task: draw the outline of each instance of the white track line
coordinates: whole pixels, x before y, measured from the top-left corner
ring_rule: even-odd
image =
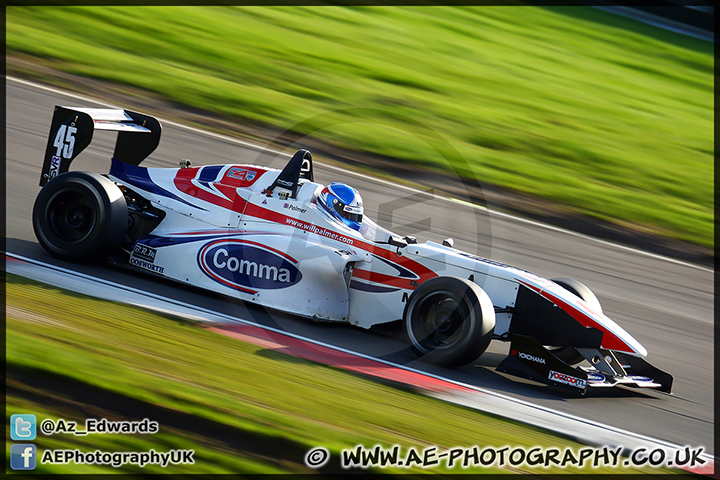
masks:
[[[471,207],[485,210],[494,215],[535,226],[597,242],[603,245],[609,246],[650,257],[712,273],[714,269],[619,244],[597,238],[570,230],[546,224],[490,209],[462,200],[434,195],[437,199],[454,203],[461,203]],[[266,147],[250,142],[193,127],[159,117],[155,117],[161,122],[199,134],[244,146],[252,149],[275,154],[280,156],[291,157],[288,153]],[[111,108],[120,109],[124,108],[108,104],[108,103],[32,82],[8,75],[7,79],[21,84],[57,94]],[[393,182],[321,162],[316,162],[324,168],[342,172],[370,181],[405,190],[410,192],[427,194],[427,192]]]
[[[455,392],[446,393],[434,392],[426,393],[436,398],[494,414],[570,436],[590,445],[611,445],[623,447],[626,452],[639,448],[660,448],[672,451],[681,451],[684,447],[667,441],[639,434],[532,403],[438,375],[354,351],[289,332],[152,293],[12,253],[4,252],[6,256],[27,263],[35,269],[17,267],[11,263],[7,265],[7,272],[46,283],[53,280],[52,273],[74,277],[62,283],[63,287],[71,289],[79,281],[87,282],[87,286],[79,292],[108,300],[122,302],[207,322],[230,323],[241,323],[312,344],[373,361],[395,368],[426,376],[474,391],[478,396]],[[98,286],[117,290],[119,294],[109,298],[98,293]],[[702,459],[709,463],[706,467],[714,465],[714,457],[706,453],[701,455]],[[136,301],[138,297],[146,297],[152,301],[148,303]],[[168,307],[158,308],[158,301],[166,303]]]

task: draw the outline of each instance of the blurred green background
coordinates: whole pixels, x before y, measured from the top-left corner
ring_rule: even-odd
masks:
[[[510,190],[554,200],[569,210],[707,246],[713,246],[714,151],[713,134],[714,44],[664,31],[588,7],[221,7],[42,7],[7,7],[6,37],[8,54],[30,56],[60,70],[142,89],[181,105],[206,110],[239,123],[281,131],[289,129],[339,147],[380,154],[427,168],[470,175]],[[425,129],[402,121],[409,117],[447,138],[467,161],[452,166],[427,144]],[[336,111],[348,107],[361,108],[353,113]],[[327,122],[336,126],[314,131]]]

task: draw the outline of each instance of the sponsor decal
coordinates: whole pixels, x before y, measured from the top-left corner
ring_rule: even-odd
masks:
[[[526,360],[542,364],[546,364],[546,360],[544,358],[536,356],[531,355],[523,352],[515,351],[513,353],[517,353],[518,357],[524,360]]]
[[[132,256],[133,256],[151,263],[154,263],[155,258],[156,254],[156,249],[155,249],[139,243],[135,245]]]
[[[153,264],[153,263],[138,259],[132,256],[129,261],[130,264],[156,273],[163,274],[164,272],[164,267]]]
[[[241,180],[246,180],[246,176],[249,172],[245,169],[237,168],[230,168],[227,173],[227,177],[233,178]],[[253,177],[254,179],[254,174]]]
[[[50,167],[48,174],[48,180],[49,180],[55,177],[59,174],[60,165],[61,161],[61,157],[59,156],[52,156]]]
[[[258,172],[250,169],[237,167],[231,167],[226,172],[223,179],[219,182],[236,186],[250,186],[256,178]],[[217,167],[221,169],[221,166]]]
[[[137,243],[134,248],[131,256],[129,260],[130,264],[156,273],[163,274],[164,272],[164,267],[156,265],[154,263],[156,255],[156,249]]]
[[[351,245],[354,243],[354,240],[350,238],[336,233],[330,230],[317,226],[317,225],[300,222],[292,218],[287,217],[285,222],[289,225],[314,233]],[[322,211],[322,209],[318,209],[318,211]]]
[[[262,203],[264,205],[266,205],[267,204],[267,200],[265,198]]]
[[[203,273],[214,280],[229,287],[244,291],[253,291],[247,289],[277,289],[286,288],[296,284],[302,279],[302,274],[294,264],[295,260],[284,254],[268,247],[241,240],[225,239],[208,243],[200,251],[198,255],[198,262]]]
[[[584,389],[586,386],[586,381],[582,379],[566,374],[558,372],[551,370],[549,373],[549,379],[556,382],[566,384],[577,388]]]
[[[591,382],[602,382],[605,380],[605,376],[601,374],[597,373],[588,373],[588,381]]]
[[[288,209],[302,213],[305,213],[307,210],[297,206],[287,203],[285,203],[283,207],[283,208]]]
[[[637,382],[654,382],[654,379],[651,378],[646,376],[633,375],[629,375],[627,378]]]
[[[287,188],[292,188],[293,184],[292,182],[289,182],[285,180],[279,179],[278,178],[277,183],[280,185]]]

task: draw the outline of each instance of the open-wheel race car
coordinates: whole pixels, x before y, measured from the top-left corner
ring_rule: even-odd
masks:
[[[179,168],[146,168],[138,165],[158,146],[162,127],[155,118],[127,110],[57,107],[54,113],[43,166],[39,192],[33,210],[33,227],[39,242],[53,257],[72,262],[107,261],[318,321],[347,323],[365,328],[401,320],[411,348],[423,359],[442,366],[459,366],[475,361],[494,339],[510,343],[509,355],[497,367],[501,371],[583,393],[590,387],[649,387],[670,393],[673,377],[645,362],[646,349],[605,314],[592,291],[579,282],[567,279],[548,279],[511,266],[453,249],[451,241],[418,243],[414,237],[397,235],[364,216],[360,193],[345,184],[322,185],[314,181],[312,156],[308,150],[298,150],[282,170],[255,165],[228,164],[194,167],[182,162]],[[95,130],[119,131],[108,175],[68,170],[71,163],[92,140]]]

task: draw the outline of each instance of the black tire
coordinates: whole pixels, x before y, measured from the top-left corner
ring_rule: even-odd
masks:
[[[550,279],[583,300],[597,310],[602,312],[602,308],[600,302],[590,288],[580,282],[572,279],[562,278]],[[575,365],[581,362],[585,359],[574,347],[558,347],[549,349],[551,353],[569,365]]]
[[[602,312],[602,306],[592,290],[582,283],[572,279],[562,278],[551,279],[551,280],[583,300],[594,308]]]
[[[442,366],[458,366],[467,364],[478,358],[487,348],[492,338],[495,324],[495,314],[492,302],[486,292],[477,285],[465,279],[457,277],[436,277],[421,284],[408,299],[403,316],[404,329],[412,350],[427,362]]]
[[[98,174],[86,172],[66,172],[53,179],[44,186],[36,199],[33,210],[33,227],[37,238],[42,247],[52,255],[62,260],[74,262],[87,262],[101,259],[106,257],[120,246],[128,226],[128,214],[126,201],[120,189],[110,180]]]

